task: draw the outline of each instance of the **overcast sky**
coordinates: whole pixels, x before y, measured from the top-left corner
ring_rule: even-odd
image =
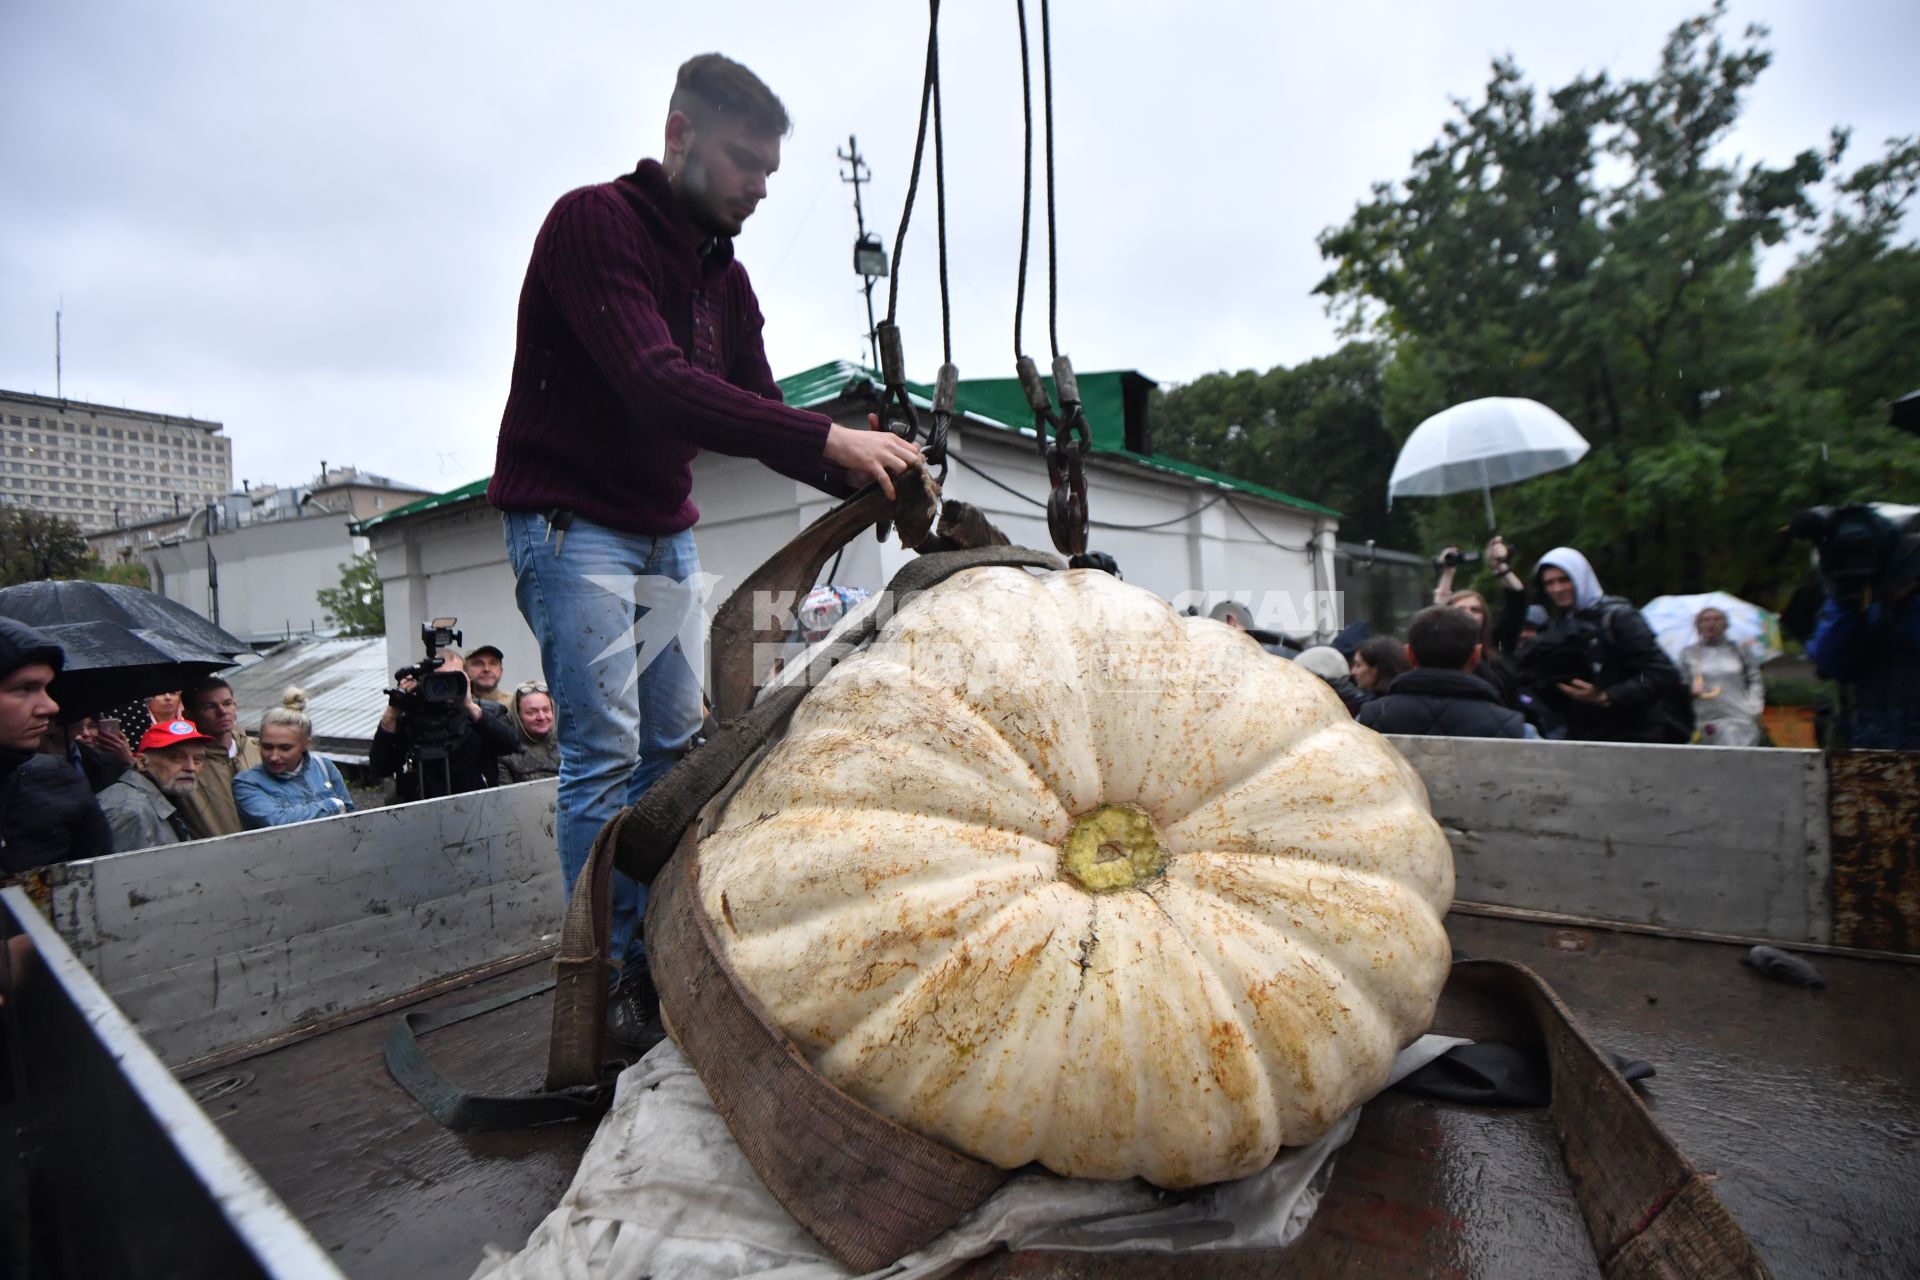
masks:
[[[924,48],[924,10],[902,0],[829,0],[664,6],[632,3],[106,3],[9,0],[0,6],[7,104],[0,116],[0,388],[54,394],[53,312],[62,304],[67,397],[222,420],[235,444],[235,478],[297,483],[327,459],[441,489],[488,473],[513,350],[515,304],[533,235],[556,196],[656,156],[674,69],[686,56],[716,48],[751,65],[784,97],[796,124],[771,192],[738,244],[766,310],[775,376],[864,352],[865,311],[850,264],[854,214],[835,153],[854,132],[873,169],[867,215],[891,244],[908,175]],[[1339,344],[1313,288],[1324,272],[1314,236],[1345,217],[1374,180],[1399,178],[1448,115],[1450,95],[1478,95],[1492,57],[1510,51],[1535,85],[1555,86],[1584,71],[1646,74],[1667,31],[1706,0],[1311,5],[1060,1],[1054,11],[1062,344],[1079,369],[1135,368],[1164,382],[1307,359]],[[942,27],[956,359],[963,377],[1008,376],[1020,201],[1021,94],[1012,3],[950,3]],[[1920,124],[1909,59],[1920,42],[1920,7],[1907,0],[1733,0],[1729,29],[1765,22],[1776,54],[1730,150],[1778,163],[1845,123],[1856,129],[1856,161]],[[931,182],[915,212],[902,274],[901,320],[911,376],[930,380],[940,357]],[[1046,364],[1044,257],[1035,256],[1025,345]]]

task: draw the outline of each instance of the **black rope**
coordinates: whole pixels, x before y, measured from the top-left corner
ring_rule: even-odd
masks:
[[[1015,359],[1022,355],[1022,324],[1029,252],[1032,194],[1032,159],[1033,119],[1029,48],[1024,0],[1015,0],[1019,28],[1025,138],[1024,142],[1023,197],[1013,337]]]
[[[956,454],[950,454],[950,460],[959,464],[963,469],[968,471],[1007,493],[1031,505],[1044,509],[1047,505],[1046,501],[1032,498],[989,474]]]
[[[935,29],[930,34],[932,96],[936,190],[938,259],[943,347],[943,361],[950,365],[953,361],[948,274],[948,252],[941,100],[937,54],[937,22],[938,0],[930,0],[932,11],[931,23]]]
[[[1126,524],[1090,519],[1090,524],[1104,528],[1125,531],[1153,531],[1184,522],[1226,499],[1226,493],[1217,493],[1204,503],[1190,511],[1164,521],[1145,524]],[[1045,509],[1048,504],[1045,500],[1030,497],[957,455],[950,455],[951,460],[981,479],[1030,505]],[[1282,548],[1289,550],[1304,550],[1304,548]]]
[[[929,0],[933,18],[930,24],[926,69],[923,78],[923,90],[914,157],[899,227],[897,232],[889,288],[887,323],[894,326],[897,322],[897,308],[901,262],[920,175],[930,110],[937,77],[937,15],[939,0]]]
[[[1311,546],[1294,546],[1276,541],[1257,526],[1250,517],[1228,498],[1227,504],[1258,537],[1277,548],[1291,552],[1311,554]]]
[[[1045,129],[1049,271],[1049,334],[1052,354],[1056,360],[1062,354],[1057,331],[1057,245],[1055,210],[1054,135],[1053,109],[1051,91],[1050,8],[1049,0],[1040,0],[1042,28],[1043,96],[1045,115]]]
[[[1139,531],[1149,531],[1167,527],[1185,521],[1224,500],[1226,495],[1222,493],[1215,495],[1203,504],[1180,516],[1164,521],[1141,525],[1132,525],[1089,519],[1091,525],[1112,529]]]

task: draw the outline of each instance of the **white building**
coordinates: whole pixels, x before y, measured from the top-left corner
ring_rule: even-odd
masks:
[[[0,390],[0,503],[31,507],[65,517],[86,532],[192,510],[233,487],[230,442],[217,422]]]
[[[211,619],[236,636],[256,646],[297,636],[328,632],[329,625],[316,599],[319,589],[339,586],[343,567],[367,548],[367,540],[350,532],[353,517],[345,512],[250,524],[214,533],[150,546],[140,554],[151,575],[151,589]]]
[[[1087,462],[1092,549],[1113,555],[1127,580],[1177,603],[1206,606],[1230,594],[1251,603],[1259,625],[1300,637],[1326,637],[1340,626],[1333,580],[1338,512],[1244,481],[1152,455],[1145,409],[1153,383],[1135,372],[1081,374],[1079,380],[1095,447]],[[467,649],[490,643],[504,651],[507,687],[539,672],[538,648],[518,611],[498,513],[487,505],[483,480],[356,525],[375,551],[385,594],[389,668],[419,660],[421,624],[437,616],[457,616]],[[1031,430],[1008,425],[1030,415],[1013,379],[961,382],[945,495],[977,506],[1017,544],[1052,550],[1044,516],[1049,479]],[[695,532],[703,571],[720,577],[710,610],[770,554],[834,504],[832,497],[750,461],[704,452],[695,462],[693,496],[702,513]],[[836,361],[781,381],[785,401],[860,427],[878,406],[880,389],[870,371]],[[837,584],[877,589],[912,556],[895,541],[883,545],[865,534],[849,544],[831,576]]]
[[[347,467],[325,468],[311,483],[292,486],[253,485],[246,493],[232,493],[188,513],[89,534],[89,545],[105,562],[144,562],[151,576],[151,588],[213,620],[256,647],[301,635],[330,634],[331,627],[318,603],[317,592],[340,585],[343,567],[368,548],[366,540],[350,530],[352,524],[420,499],[427,491]]]

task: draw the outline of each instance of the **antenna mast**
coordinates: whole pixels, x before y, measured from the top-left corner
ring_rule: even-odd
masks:
[[[836,152],[838,158],[850,167],[840,174],[841,180],[853,186],[858,236],[854,250],[855,271],[863,277],[869,326],[868,335],[873,369],[880,368],[873,303],[873,292],[875,281],[888,275],[888,263],[886,251],[876,235],[869,233],[865,227],[861,193],[861,185],[871,181],[871,171],[858,151],[856,138],[850,134],[848,150]]]

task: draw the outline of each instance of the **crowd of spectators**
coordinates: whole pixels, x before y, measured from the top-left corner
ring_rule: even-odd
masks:
[[[1389,733],[1667,744],[1750,746],[1763,742],[1764,686],[1753,653],[1728,639],[1728,616],[1718,608],[1703,609],[1695,619],[1697,640],[1672,659],[1637,608],[1626,599],[1606,593],[1588,559],[1574,547],[1555,547],[1536,561],[1529,581],[1514,572],[1505,542],[1496,535],[1482,553],[1502,595],[1497,614],[1479,591],[1454,589],[1455,566],[1470,558],[1449,547],[1434,559],[1438,577],[1431,606],[1413,618],[1406,637],[1369,636],[1346,654],[1328,645],[1307,649],[1295,660],[1327,681],[1361,723]]]
[[[315,750],[305,691],[291,687],[261,718],[256,735],[246,732],[231,684],[217,674],[97,715],[62,711],[50,690],[65,661],[59,646],[24,624],[0,617],[0,875],[51,864],[321,819],[355,811],[355,797],[338,764]],[[421,740],[444,745],[454,793],[556,776],[560,764],[554,705],[545,683],[529,681],[503,693],[504,655],[494,646],[482,646],[463,659],[457,651],[444,652],[440,671],[463,676],[440,737],[399,712],[400,697],[385,711],[370,753],[369,779],[392,776],[399,800],[421,798]],[[446,794],[429,784],[425,795]]]

